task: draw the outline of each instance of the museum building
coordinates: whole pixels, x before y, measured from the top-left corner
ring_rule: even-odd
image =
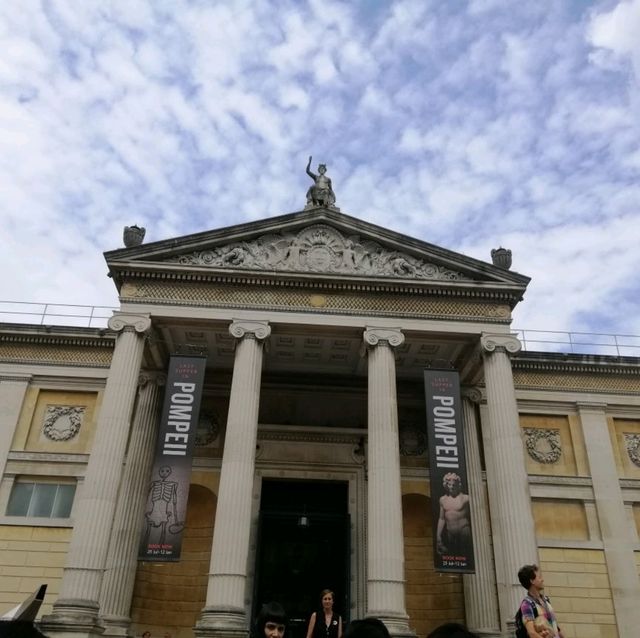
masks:
[[[244,638],[261,603],[277,599],[290,614],[292,638],[302,638],[323,587],[335,591],[336,608],[346,621],[370,615],[382,618],[394,635],[421,637],[445,621],[464,622],[481,636],[508,636],[523,592],[516,576],[524,563],[539,563],[565,638],[637,638],[640,621],[640,358],[524,351],[510,327],[512,310],[523,298],[529,279],[500,262],[486,263],[347,216],[333,205],[310,204],[301,212],[111,251],[104,254],[121,303],[105,329],[0,323],[0,613],[18,603],[42,583],[49,584],[39,627],[55,638],[137,635]],[[475,573],[443,573],[434,569],[434,534],[426,425],[424,370],[441,368],[459,373]],[[152,473],[169,360],[174,355],[207,357],[190,482],[185,492]],[[179,561],[160,562],[137,559],[150,499],[166,504],[168,528],[183,533]],[[180,502],[187,516],[177,521]]]

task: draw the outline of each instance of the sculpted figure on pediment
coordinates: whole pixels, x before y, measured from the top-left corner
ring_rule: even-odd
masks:
[[[336,229],[324,224],[316,224],[295,233],[268,234],[251,241],[233,243],[206,251],[198,251],[172,258],[166,261],[188,265],[288,272],[306,272],[363,275],[367,276],[425,280],[460,280],[469,279],[461,273],[420,259],[398,251],[390,251],[374,241],[356,235],[344,236]]]

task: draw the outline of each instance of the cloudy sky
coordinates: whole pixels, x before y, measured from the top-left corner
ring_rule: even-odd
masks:
[[[0,3],[0,222],[4,239],[0,260],[0,300],[117,306],[116,290],[107,275],[102,251],[121,247],[123,225],[145,225],[148,242],[301,210],[309,180],[304,171],[309,154],[327,165],[342,212],[486,261],[499,244],[513,250],[513,269],[533,278],[525,300],[516,312],[516,328],[640,334],[640,0],[536,0],[439,0],[277,1],[10,0]]]

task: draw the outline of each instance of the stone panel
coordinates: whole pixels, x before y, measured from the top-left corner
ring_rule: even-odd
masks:
[[[39,615],[50,613],[52,603],[58,593],[71,532],[71,528],[58,528],[23,526],[0,526],[0,615],[20,603],[44,582],[48,584],[47,593]]]
[[[589,531],[586,513],[583,502],[561,499],[533,499],[532,506],[537,539],[570,540],[589,540]]]
[[[620,476],[624,478],[640,479],[640,420],[622,419],[612,419],[614,453]]]
[[[522,414],[520,418],[520,425],[522,429],[525,448],[525,457],[529,474],[573,476],[577,476],[577,468],[569,422],[567,416],[557,416]]]
[[[618,638],[611,592],[607,574],[604,552],[600,550],[540,548],[540,564],[545,580],[545,593],[550,596],[565,638]]]
[[[99,401],[99,393],[45,390],[31,387],[27,392],[12,449],[30,451],[62,453],[86,453],[90,451]],[[74,413],[73,408],[77,408],[78,412]]]

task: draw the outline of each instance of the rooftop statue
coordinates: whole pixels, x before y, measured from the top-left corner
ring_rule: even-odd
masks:
[[[326,164],[319,164],[318,169],[318,175],[314,174],[310,169],[311,166],[312,156],[309,156],[309,160],[306,169],[307,174],[314,180],[314,184],[310,186],[306,194],[307,202],[307,208],[319,206],[326,208],[330,208],[334,207],[335,201],[335,195],[332,189],[332,183],[330,178],[326,174]]]

